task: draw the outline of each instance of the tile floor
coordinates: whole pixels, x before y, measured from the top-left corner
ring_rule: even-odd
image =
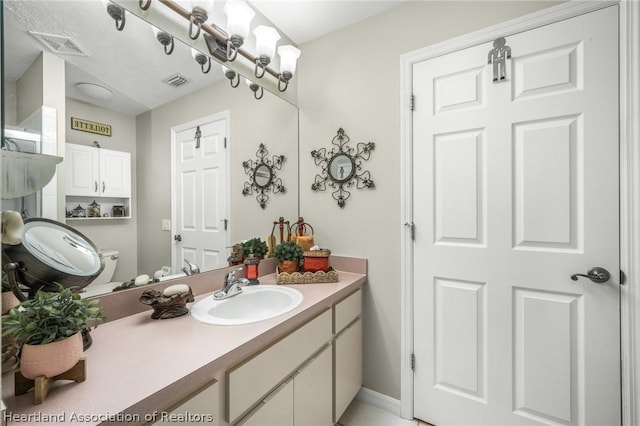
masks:
[[[425,426],[428,424],[413,420],[409,420],[403,419],[396,415],[390,412],[357,399],[354,399],[337,424],[337,426]]]

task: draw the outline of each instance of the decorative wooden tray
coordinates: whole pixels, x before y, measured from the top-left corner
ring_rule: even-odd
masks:
[[[331,266],[327,272],[319,271],[314,273],[310,272],[306,272],[302,273],[298,272],[291,273],[281,272],[276,267],[277,280],[277,284],[304,284],[321,283],[338,282],[338,272]]]

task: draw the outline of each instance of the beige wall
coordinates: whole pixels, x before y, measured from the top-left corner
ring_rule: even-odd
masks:
[[[171,266],[171,248],[174,241],[170,232],[161,230],[161,220],[171,218],[171,128],[206,116],[228,111],[230,118],[230,131],[229,140],[231,177],[231,212],[230,219],[231,243],[258,236],[264,240],[271,231],[272,224],[280,215],[295,222],[298,212],[298,166],[297,155],[298,121],[297,108],[265,91],[262,100],[256,100],[244,82],[234,90],[226,80],[206,89],[140,115],[137,119],[138,167],[138,201],[141,211],[138,217],[138,258],[139,270],[151,274],[164,265]],[[257,160],[256,152],[260,143],[264,143],[271,155],[285,155],[286,159],[282,170],[278,172],[286,189],[284,194],[269,194],[270,200],[264,210],[260,208],[254,196],[242,196],[242,187],[248,180],[241,163],[248,159]]]
[[[67,97],[65,118],[66,138],[67,143],[93,146],[93,141],[99,142],[102,148],[127,152],[131,153],[132,171],[132,186],[131,219],[113,219],[101,221],[72,222],[68,223],[85,235],[100,249],[116,249],[120,251],[120,256],[114,277],[114,281],[127,281],[138,275],[137,242],[137,223],[136,218],[139,214],[136,199],[136,117],[105,109]],[[110,137],[71,129],[71,116],[91,121],[112,125],[112,136]],[[61,186],[60,194],[64,194],[65,183]]]
[[[303,45],[299,68],[301,214],[315,227],[317,243],[339,254],[362,256],[369,259],[369,281],[364,293],[364,386],[396,399],[400,399],[400,373],[401,359],[400,266],[400,237],[402,230],[400,211],[401,190],[400,185],[400,55],[427,46],[553,5],[553,2],[409,1],[387,12]],[[329,146],[339,127],[343,127],[355,147],[357,142],[373,141],[377,145],[366,165],[377,187],[373,190],[354,190],[342,210],[331,197],[330,191],[314,193],[309,188],[319,168],[315,166],[309,154],[311,150]]]

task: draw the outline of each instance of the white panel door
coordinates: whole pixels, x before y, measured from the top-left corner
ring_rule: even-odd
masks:
[[[413,116],[415,256],[414,284],[415,416],[432,424],[515,425],[543,424],[566,425],[612,425],[620,423],[618,130],[617,5],[505,38],[513,57],[507,61],[507,81],[492,83],[492,67],[486,64],[491,42],[415,64],[413,78],[416,109]],[[611,272],[611,280],[600,285],[585,278],[571,279],[572,274],[583,273],[597,265]]]
[[[211,117],[189,125],[180,127],[174,134],[174,194],[172,198],[174,215],[174,233],[173,268],[174,272],[179,271],[184,263],[185,258],[199,266],[201,270],[210,270],[227,264],[229,241],[227,226],[228,198],[227,157],[225,143],[227,128],[227,119]],[[197,128],[200,132],[200,138],[196,138]]]

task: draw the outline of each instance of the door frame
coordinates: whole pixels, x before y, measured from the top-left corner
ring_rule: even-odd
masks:
[[[227,164],[226,171],[227,190],[226,201],[226,217],[230,219],[231,203],[231,190],[230,153],[231,139],[230,130],[231,126],[230,121],[230,112],[227,110],[210,115],[204,116],[194,120],[171,127],[171,218],[171,233],[170,237],[171,247],[171,261],[172,273],[177,273],[181,265],[177,265],[177,270],[174,270],[174,263],[176,247],[173,241],[173,236],[176,235],[176,228],[175,219],[177,215],[176,207],[175,186],[175,181],[176,169],[175,165],[176,145],[176,134],[187,129],[194,127],[204,122],[209,122],[225,120],[226,143],[225,152],[225,160]],[[226,245],[230,246],[231,236],[230,228],[227,228]]]
[[[410,226],[413,222],[412,117],[412,66],[419,62],[538,27],[614,5],[619,5],[620,149],[620,266],[626,277],[625,284],[621,286],[620,302],[621,328],[622,425],[640,425],[640,307],[640,264],[640,82],[633,77],[640,75],[640,3],[634,0],[585,2],[574,0],[414,51],[401,56],[400,96],[401,144],[401,221],[399,230],[401,237],[401,388],[400,415],[404,418],[413,419],[414,382],[411,362],[413,350],[413,245]]]

